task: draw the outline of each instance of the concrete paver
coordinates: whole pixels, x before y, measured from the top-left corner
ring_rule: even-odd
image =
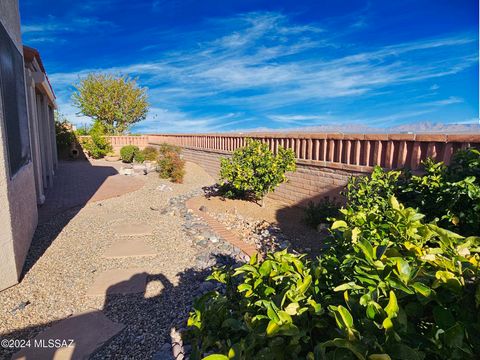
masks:
[[[131,257],[154,256],[157,254],[157,251],[147,244],[144,239],[128,238],[123,238],[113,243],[108,249],[107,249],[103,255],[104,258],[124,258]]]
[[[125,222],[113,225],[112,228],[116,235],[121,236],[148,236],[153,234],[154,227],[146,223],[136,222],[132,222],[126,219]]]
[[[90,312],[81,313],[60,321],[31,340],[30,346],[23,349],[13,355],[12,359],[17,360],[49,360],[86,359],[98,348],[124,328],[124,325],[110,321],[101,311],[92,311]]]
[[[144,292],[146,287],[146,282],[148,274],[148,269],[116,269],[103,272],[97,275],[93,283],[87,291],[87,296],[101,296],[115,294],[127,294]]]

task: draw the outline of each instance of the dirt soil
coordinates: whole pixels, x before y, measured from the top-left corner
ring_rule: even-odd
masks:
[[[326,235],[320,233],[304,224],[303,219],[304,215],[304,211],[301,207],[287,205],[277,200],[266,198],[264,208],[255,203],[243,200],[225,199],[218,196],[207,197],[203,196],[194,199],[194,203],[199,209],[203,204],[209,213],[223,213],[228,212],[234,214],[241,214],[245,219],[264,220],[272,224],[276,224],[288,238],[294,249],[300,252],[307,252],[316,255],[322,248],[322,238]]]

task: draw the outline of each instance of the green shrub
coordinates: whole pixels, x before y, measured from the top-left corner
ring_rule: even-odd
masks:
[[[161,155],[171,152],[179,154],[181,153],[181,147],[178,146],[165,143],[163,143],[159,145],[158,152]]]
[[[82,146],[87,152],[89,156],[96,159],[104,157],[108,153],[112,151],[113,149],[108,139],[104,136],[105,130],[102,124],[96,121],[91,128],[89,134],[89,138],[82,140]]]
[[[474,359],[480,351],[480,318],[479,237],[466,238],[432,224],[423,222],[423,215],[398,203],[394,196],[385,203],[385,217],[378,219],[375,209],[365,208],[359,211],[344,209],[344,219],[334,222],[332,226],[333,236],[328,250],[318,259],[313,261],[283,251],[268,255],[263,262],[253,257],[249,263],[236,269],[224,268],[216,270],[209,278],[225,284],[226,290],[209,292],[195,301],[188,323],[190,329],[187,337],[193,346],[191,360],[199,359],[206,353],[215,352],[239,359]]]
[[[259,141],[248,139],[245,147],[235,150],[231,159],[225,158],[221,160],[220,177],[223,182],[222,186],[226,197],[239,197],[257,200],[261,199],[276,187],[287,180],[285,173],[288,171],[295,171],[295,157],[292,150],[279,147],[277,155],[274,155],[269,149],[268,145]]]
[[[182,183],[185,173],[185,162],[180,156],[180,148],[166,144],[161,144],[159,154],[157,162],[157,170],[159,173],[160,178],[170,179],[173,182],[178,183]]]
[[[140,152],[143,154],[145,162],[146,161],[156,161],[158,157],[159,153],[159,152],[156,148],[151,146],[147,146]]]
[[[55,123],[56,141],[58,152],[62,152],[69,149],[70,147],[76,140],[75,134],[72,130],[71,125],[66,119],[61,120],[56,118]]]
[[[320,223],[326,223],[330,222],[332,218],[338,218],[340,214],[339,210],[341,206],[335,199],[331,200],[327,197],[326,197],[317,203],[309,202],[307,206],[304,210],[304,222],[309,226],[316,229]]]
[[[140,151],[140,150],[137,146],[133,145],[126,145],[121,148],[120,152],[120,156],[123,162],[128,163],[132,163],[135,158],[135,157]]]
[[[450,181],[457,181],[467,178],[465,177],[475,176],[477,184],[480,184],[480,150],[473,148],[467,148],[469,149],[461,150],[457,151],[453,156],[451,165],[448,168],[448,175]]]
[[[134,161],[138,163],[143,163],[145,160],[145,156],[143,152],[141,151],[137,152],[136,152],[134,156]]]

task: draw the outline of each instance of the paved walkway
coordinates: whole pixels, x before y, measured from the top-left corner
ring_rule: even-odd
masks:
[[[104,200],[122,195],[139,189],[144,185],[145,181],[142,177],[132,177],[121,175],[117,172],[122,165],[122,162],[109,162],[102,160],[79,160],[75,161],[60,161],[54,179],[54,186],[47,191],[46,196],[46,201],[39,209],[39,223],[43,223],[53,216],[75,207],[80,207],[90,202],[94,202]]]

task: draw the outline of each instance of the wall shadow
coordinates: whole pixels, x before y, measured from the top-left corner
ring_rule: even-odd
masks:
[[[325,198],[341,203],[344,203],[344,199],[339,193],[344,190],[344,186],[338,186],[320,194],[306,198],[293,204],[283,207],[277,210],[275,215],[278,227],[290,242],[292,249],[302,253],[307,253],[312,256],[318,256],[325,247],[323,240],[329,235],[327,229],[320,231],[309,226],[305,223],[305,209],[309,202],[318,203]]]
[[[114,165],[110,166],[104,166],[94,165],[85,159],[80,159],[73,161],[59,161],[53,182],[53,186],[45,191],[46,199],[44,203],[38,207],[38,225],[34,234],[23,268],[20,281],[42,255],[62,230],[70,221],[92,198],[109,177],[117,175],[118,171]]]
[[[0,339],[33,339],[38,335],[36,339],[43,338],[54,338],[65,340],[75,337],[75,347],[61,350],[53,348],[37,349],[24,349],[12,359],[36,360],[41,359],[53,359],[57,352],[69,350],[70,354],[66,358],[79,359],[92,352],[90,359],[121,358],[149,358],[158,353],[162,344],[166,342],[171,343],[170,334],[172,328],[178,329],[186,326],[185,320],[190,310],[195,297],[214,289],[216,283],[208,283],[205,287],[205,277],[210,273],[209,269],[190,268],[178,274],[178,285],[173,284],[163,273],[139,273],[132,276],[129,280],[118,283],[107,289],[103,307],[100,309],[36,326],[28,327],[9,333],[0,334]],[[105,317],[118,329],[121,323],[124,327],[98,348],[99,342],[102,342],[101,335],[108,331],[108,327],[99,331],[91,326],[99,325],[92,319]],[[147,280],[141,291],[133,294],[118,294],[127,287],[134,286],[138,278],[147,275]],[[159,282],[163,287],[157,295],[146,297],[147,286],[153,282]],[[232,264],[239,265],[234,258],[223,255],[215,256],[215,265]],[[0,348],[0,359],[8,358],[19,349],[12,349]],[[65,329],[68,322],[69,328]]]

